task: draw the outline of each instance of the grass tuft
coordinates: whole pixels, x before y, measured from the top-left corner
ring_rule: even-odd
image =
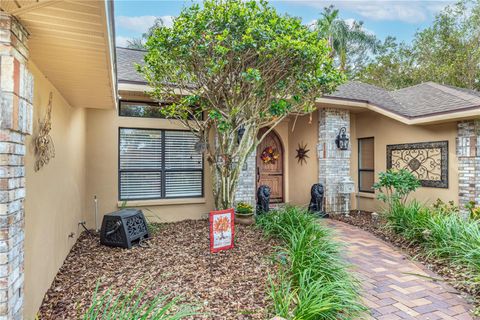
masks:
[[[340,249],[338,244],[332,240],[330,229],[320,225],[315,217],[303,209],[294,207],[287,207],[259,217],[258,223],[267,235],[278,237],[283,241],[283,245],[280,249],[279,256],[285,257],[279,271],[270,281],[270,295],[272,299],[275,315],[294,320],[351,319],[357,319],[360,314],[366,310],[359,301],[359,283],[351,274],[340,256]]]
[[[423,246],[427,255],[431,257],[465,267],[472,272],[480,277],[480,221],[471,219],[462,216],[456,212],[447,212],[439,211],[434,208],[424,206],[415,201],[403,205],[398,203],[387,213],[387,226],[407,239]]]
[[[171,299],[167,296],[163,296],[159,295],[151,299],[146,299],[146,291],[140,290],[138,286],[131,291],[126,293],[123,292],[115,296],[109,288],[104,294],[98,295],[98,283],[95,292],[93,296],[92,303],[84,315],[82,320],[130,320],[134,319],[141,320],[179,320],[197,314],[197,308],[187,305],[181,304],[178,298]]]

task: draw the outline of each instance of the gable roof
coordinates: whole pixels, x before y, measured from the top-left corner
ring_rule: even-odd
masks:
[[[336,91],[323,97],[322,101],[333,100],[360,102],[372,107],[375,111],[381,110],[387,115],[394,115],[401,119],[409,120],[434,116],[442,114],[457,113],[465,111],[478,109],[478,113],[473,114],[480,116],[480,92],[473,90],[430,82],[423,83],[413,86],[393,91],[386,90],[377,86],[356,81],[351,81],[339,86]],[[142,64],[146,51],[137,49],[117,48],[117,66],[118,72],[117,76],[119,83],[146,85],[145,79],[136,71],[135,64]]]

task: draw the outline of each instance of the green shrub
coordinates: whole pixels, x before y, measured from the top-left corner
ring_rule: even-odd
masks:
[[[405,205],[398,202],[393,204],[387,216],[387,225],[395,232],[402,235],[409,240],[419,242],[424,242],[428,228],[430,216],[431,215],[427,208],[423,207],[418,201],[413,201]]]
[[[378,199],[379,199],[387,204],[390,211],[396,203],[406,204],[409,194],[417,189],[420,185],[420,181],[410,172],[403,169],[398,171],[390,169],[385,172],[379,173],[379,181],[374,184],[373,188],[379,191]]]
[[[267,235],[275,236],[283,240],[283,244],[278,255],[285,258],[275,279],[271,280],[270,293],[274,306],[275,314],[288,319],[308,320],[325,319],[356,319],[359,314],[365,310],[359,302],[359,283],[351,274],[340,256],[338,244],[331,239],[330,229],[320,225],[315,217],[302,208],[288,207],[259,217],[258,223]]]
[[[427,207],[422,205],[415,201],[405,204],[396,203],[387,215],[387,226],[408,240],[413,241],[423,246],[427,255],[433,257],[450,262],[456,265],[462,266],[467,268],[480,277],[480,225],[477,220],[462,217],[458,212],[458,208],[453,205],[446,205]],[[452,211],[448,212],[447,207],[451,207]]]
[[[146,297],[146,291],[141,290],[137,287],[131,291],[126,293],[122,292],[118,295],[114,295],[109,288],[103,295],[98,295],[98,284],[92,300],[91,305],[83,316],[83,320],[108,320],[112,319],[119,320],[130,320],[134,319],[143,320],[177,320],[186,318],[190,316],[198,314],[195,307],[180,304],[177,298],[169,300],[168,296],[157,296],[150,299]]]

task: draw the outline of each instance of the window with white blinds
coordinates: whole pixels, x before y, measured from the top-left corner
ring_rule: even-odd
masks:
[[[196,142],[195,136],[189,131],[120,128],[119,137],[119,200],[140,200],[189,197],[203,197],[203,156],[195,151],[194,146]]]

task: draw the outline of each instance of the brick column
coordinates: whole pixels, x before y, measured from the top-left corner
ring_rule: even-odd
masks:
[[[459,203],[461,210],[465,212],[465,205],[471,201],[475,202],[477,206],[480,205],[480,120],[472,120],[468,121],[462,121],[457,124],[457,141],[456,153],[458,158],[459,190]]]
[[[346,127],[347,135],[350,139],[350,112],[347,110],[328,108],[319,109],[319,138],[317,147],[319,163],[319,182],[324,185],[325,191],[325,211],[328,213],[348,213],[350,209],[350,196],[354,189],[353,181],[350,176],[351,141],[349,141],[349,150],[339,150],[335,143],[335,139],[342,127]]]
[[[25,136],[32,132],[32,113],[33,79],[26,67],[28,56],[28,50],[26,45],[28,33],[15,18],[7,14],[0,12],[0,163],[0,319],[21,319],[23,306],[23,286],[24,278],[23,274],[24,254],[24,218],[25,172],[24,161],[25,151]]]
[[[245,165],[242,169],[239,179],[235,196],[235,202],[245,202],[250,204],[255,208],[255,197],[256,189],[255,191],[256,181],[256,151],[254,151],[248,157]]]

